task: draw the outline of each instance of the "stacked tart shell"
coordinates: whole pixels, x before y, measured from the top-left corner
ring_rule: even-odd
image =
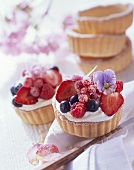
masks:
[[[124,69],[131,63],[132,59],[132,53],[131,42],[125,33],[128,27],[132,24],[133,18],[133,6],[130,4],[113,4],[115,5],[99,6],[83,10],[78,12],[77,19],[77,26],[67,28],[67,34],[69,46],[72,52],[76,54],[79,57],[78,64],[84,73],[88,73],[91,69],[91,67],[97,65],[99,69],[104,70],[107,68],[113,69],[116,73]]]

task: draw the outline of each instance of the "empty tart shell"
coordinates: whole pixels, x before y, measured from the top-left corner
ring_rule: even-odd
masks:
[[[69,27],[67,30],[67,34],[70,50],[71,48],[71,51],[81,56],[90,57],[88,56],[97,57],[106,57],[104,58],[110,57],[119,53],[120,53],[124,46],[126,41],[126,35],[124,34],[111,34],[113,35],[107,34],[81,34],[77,28]]]
[[[107,69],[108,68],[113,69],[115,73],[119,72],[128,67],[129,63],[130,65],[132,61],[132,51],[131,42],[128,37],[125,45],[122,51],[117,55],[113,56],[109,58],[95,58],[89,57],[89,58],[80,56],[82,57],[77,56],[77,63],[82,71],[86,74],[96,66],[97,66],[96,70],[101,70],[103,71]]]
[[[94,7],[79,11],[77,17],[77,21],[80,32],[86,34],[117,34],[124,33],[128,27],[132,24],[133,18],[133,5],[131,4],[113,4],[115,5],[98,6]]]
[[[46,106],[36,109],[29,111],[22,110],[16,107],[14,107],[15,110],[18,115],[25,123],[30,124],[37,124],[35,125],[43,124],[47,124],[52,122],[55,118],[53,109],[52,105],[47,105],[49,106]]]
[[[67,133],[81,137],[89,138],[93,138],[101,136],[106,134],[115,129],[119,123],[120,119],[121,119],[122,111],[122,107],[117,111],[111,119],[107,121],[95,122],[74,122],[69,120],[57,110],[55,104],[53,104],[55,116],[58,122],[58,123],[63,130],[64,131]]]

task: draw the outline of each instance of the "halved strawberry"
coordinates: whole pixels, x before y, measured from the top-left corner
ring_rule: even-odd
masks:
[[[60,73],[58,71],[54,70],[47,70],[43,78],[45,82],[53,86],[54,87],[58,86],[61,82],[62,81],[62,77]]]
[[[29,88],[22,86],[18,91],[16,95],[17,95],[15,98],[15,102],[21,104],[29,105],[34,104],[38,101],[37,97],[32,96],[30,93],[30,88]]]
[[[62,100],[66,100],[69,101],[71,96],[75,95],[76,93],[76,91],[74,85],[75,81],[71,80],[66,80],[62,82],[59,87],[56,93],[56,100],[59,102],[64,101]]]
[[[103,93],[100,99],[100,106],[102,110],[107,116],[111,116],[118,111],[118,110],[124,102],[124,98],[123,97],[120,93],[116,92],[109,95],[104,95]]]

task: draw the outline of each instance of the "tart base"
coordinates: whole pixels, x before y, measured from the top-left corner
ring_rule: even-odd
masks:
[[[14,107],[15,110],[18,115],[25,123],[30,124],[47,124],[53,121],[55,117],[54,114],[53,108],[52,105],[48,105],[48,106],[43,107],[30,111],[25,111],[20,109],[16,107]]]
[[[119,123],[120,119],[121,119],[122,111],[122,106],[111,119],[107,121],[95,122],[74,122],[70,121],[56,109],[55,105],[53,105],[54,109],[55,116],[58,122],[58,123],[63,130],[67,133],[81,137],[89,138],[93,138],[101,136],[106,134],[115,129]]]
[[[88,57],[90,58],[80,56],[76,56],[77,58],[77,63],[82,71],[86,74],[90,71],[96,66],[97,66],[96,71],[98,70],[102,70],[103,71],[108,68],[114,70],[115,73],[117,73],[123,70],[128,67],[129,63],[130,65],[132,61],[132,51],[131,42],[128,37],[124,48],[123,49],[118,55],[110,57],[111,58],[96,58]]]

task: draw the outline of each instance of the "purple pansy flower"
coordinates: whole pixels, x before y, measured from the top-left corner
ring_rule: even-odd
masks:
[[[100,92],[103,92],[103,94],[108,95],[114,92],[116,88],[116,77],[114,71],[110,69],[106,69],[108,70],[103,71],[105,72],[99,71],[94,72],[93,76],[93,80],[97,88]]]

